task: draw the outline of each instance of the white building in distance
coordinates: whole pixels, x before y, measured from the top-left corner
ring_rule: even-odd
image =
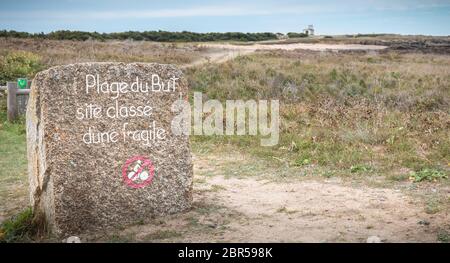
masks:
[[[314,34],[314,29],[313,25],[308,25],[308,27],[303,30],[303,33],[308,35],[309,36],[313,36]]]

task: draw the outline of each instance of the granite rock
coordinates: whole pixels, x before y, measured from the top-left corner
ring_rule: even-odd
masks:
[[[35,214],[43,217],[51,231],[58,236],[78,235],[84,232],[127,225],[156,216],[183,211],[190,208],[192,201],[192,163],[188,136],[172,134],[170,126],[175,113],[171,111],[171,104],[189,91],[181,70],[171,65],[136,63],[82,63],[55,67],[37,74],[33,81],[27,111],[27,143],[30,198]],[[150,134],[156,127],[164,132],[152,140]],[[159,85],[152,86],[156,80],[166,83],[166,92]],[[94,134],[103,133],[95,143]],[[144,89],[136,89],[141,82]],[[117,132],[114,140],[112,135]],[[136,160],[129,160],[137,156]]]

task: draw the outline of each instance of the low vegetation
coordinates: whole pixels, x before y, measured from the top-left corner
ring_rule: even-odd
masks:
[[[35,228],[33,225],[33,214],[31,208],[27,208],[27,209],[13,217],[3,222],[0,226],[0,242],[20,242],[31,241],[35,234]]]
[[[385,53],[316,53],[296,51],[290,52],[279,52],[260,53],[239,58],[221,65],[212,65],[192,69],[188,72],[190,87],[194,90],[203,92],[209,99],[281,99],[281,140],[279,145],[271,148],[259,147],[259,139],[251,137],[229,137],[193,138],[199,141],[212,140],[216,143],[234,144],[270,160],[283,159],[296,166],[307,166],[322,167],[329,170],[338,170],[340,174],[382,174],[388,176],[400,176],[407,179],[410,172],[415,173],[414,181],[445,179],[449,171],[450,149],[450,117],[449,113],[450,99],[450,74],[448,70],[449,56]]]
[[[43,67],[40,63],[40,57],[33,53],[25,51],[13,51],[11,52],[7,52],[4,56],[0,57],[0,85],[4,85],[8,81],[15,80],[21,77],[32,77]]]
[[[109,40],[134,40],[139,41],[143,40],[147,41],[166,42],[195,42],[218,41],[259,41],[277,39],[276,34],[268,32],[260,33],[245,33],[237,32],[215,33],[199,33],[184,31],[180,32],[156,31],[145,31],[141,32],[137,31],[132,31],[113,33],[103,33],[93,32],[75,31],[63,30],[46,33],[32,33],[12,31],[2,30],[0,33],[0,37],[26,38],[60,40],[75,40],[79,41],[92,40],[98,40],[102,41]]]
[[[308,34],[302,33],[291,32],[287,33],[287,36],[290,38],[297,38],[308,37]]]
[[[5,63],[4,61],[11,57],[10,62],[17,54],[23,60],[29,59],[33,63],[29,63],[33,70],[27,71],[31,75],[38,69],[45,69],[57,65],[85,62],[102,61],[133,62],[153,62],[169,64],[188,64],[199,58],[205,49],[195,44],[165,43],[161,43],[141,41],[111,41],[103,42],[92,40],[83,42],[79,41],[63,40],[32,39],[0,38],[0,62]],[[18,74],[6,77],[14,77]],[[3,79],[10,81],[15,79]],[[27,64],[22,64],[22,66],[27,66]],[[2,69],[1,74],[5,74]]]
[[[6,216],[11,216],[24,208],[28,203],[27,165],[26,150],[26,140],[24,118],[22,117],[21,119],[14,123],[7,122],[6,117],[6,96],[0,95],[0,203],[1,207],[0,212],[0,219]]]
[[[447,179],[448,177],[445,172],[435,169],[425,168],[421,170],[416,172],[411,172],[410,177],[411,180],[415,182],[428,181],[436,181],[440,179]]]

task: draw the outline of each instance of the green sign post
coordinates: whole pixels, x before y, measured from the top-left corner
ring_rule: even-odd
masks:
[[[21,89],[26,89],[27,87],[28,82],[26,78],[20,78],[18,79],[17,80],[17,84],[20,90]]]

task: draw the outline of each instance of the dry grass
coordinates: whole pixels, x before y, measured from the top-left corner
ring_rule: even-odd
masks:
[[[40,56],[44,65],[49,66],[81,62],[102,61],[133,62],[151,62],[181,64],[192,63],[200,54],[202,49],[193,44],[169,43],[160,43],[145,41],[107,41],[103,42],[97,41],[70,41],[66,40],[62,41],[54,40],[28,39],[22,39],[0,38],[0,55],[4,56],[7,52],[20,50],[25,51],[32,52]]]
[[[186,71],[192,90],[201,91],[209,98],[228,99],[266,99],[275,98],[281,100],[281,143],[275,148],[259,148],[259,140],[253,137],[195,138],[194,144],[204,140],[216,143],[231,143],[258,155],[268,157],[272,160],[283,160],[293,166],[321,166],[335,174],[386,172],[387,177],[396,180],[404,180],[412,170],[433,169],[448,174],[450,155],[450,119],[449,115],[450,97],[450,56],[433,54],[400,54],[396,52],[356,52],[346,53],[295,51],[269,51],[241,57],[219,65],[215,64],[202,65]],[[0,42],[1,54],[21,50],[39,55],[44,68],[54,65],[88,61],[135,61],[183,64],[190,63],[204,54],[205,50],[189,43],[169,44],[165,43],[118,41],[101,42],[97,41],[62,41],[2,38]],[[355,172],[351,167],[366,167]]]
[[[231,143],[272,160],[277,159],[285,159],[292,165],[304,165],[318,166],[331,170],[337,170],[337,174],[346,174],[351,173],[362,174],[381,173],[392,178],[408,178],[408,173],[414,170],[418,171],[429,168],[448,174],[450,155],[450,117],[449,113],[450,97],[450,56],[442,55],[403,54],[391,53],[380,54],[374,53],[316,53],[300,51],[288,52],[277,51],[261,53],[236,59],[219,66],[215,65],[193,69],[189,72],[191,88],[206,93],[208,98],[227,99],[281,99],[281,142],[277,147],[269,148],[259,147],[259,140],[251,137],[232,137],[214,138],[215,143]],[[356,171],[351,167],[366,167]],[[206,138],[195,138],[200,142]]]
[[[6,100],[2,97],[0,97],[0,221],[22,210],[28,203],[27,170],[26,147],[25,125],[22,120],[16,123],[10,123],[6,122]]]

